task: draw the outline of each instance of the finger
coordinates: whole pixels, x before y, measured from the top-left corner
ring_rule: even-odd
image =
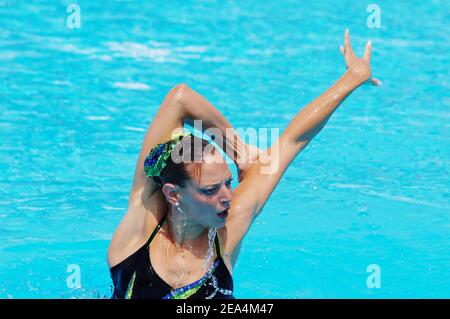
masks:
[[[369,40],[366,45],[365,51],[363,59],[369,63],[370,63],[371,56],[372,50],[372,45],[371,40]]]
[[[344,38],[344,46],[345,52],[350,52],[348,51],[349,49],[349,30],[347,29],[345,29]]]
[[[352,49],[350,44],[350,40],[349,29],[346,29],[345,32],[344,39],[344,43],[345,53],[352,54],[353,54]]]
[[[371,80],[371,84],[377,86],[381,86],[382,84],[382,83],[379,79],[375,78],[372,78]]]

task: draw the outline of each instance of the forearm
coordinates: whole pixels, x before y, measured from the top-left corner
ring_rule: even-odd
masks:
[[[313,137],[319,133],[334,112],[345,99],[350,94],[358,87],[362,84],[360,78],[349,70],[347,70],[342,77],[337,80],[332,86],[321,95],[315,99],[297,113],[282,135],[283,139],[293,143],[305,142],[309,142]]]
[[[200,120],[202,131],[210,135],[215,134],[213,130],[217,130],[221,136],[215,136],[214,140],[225,152],[231,159],[237,163],[240,158],[245,155],[245,144],[236,132],[231,124],[218,109],[213,106],[209,101],[189,87],[184,86],[179,98],[181,109],[181,113],[183,118],[183,122],[192,126],[197,127],[194,122]]]

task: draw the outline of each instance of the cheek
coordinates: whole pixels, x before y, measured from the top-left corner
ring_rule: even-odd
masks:
[[[214,197],[209,196],[205,196],[202,200],[201,202],[203,206],[214,209],[216,205],[216,201]]]
[[[216,200],[215,196],[209,196],[201,194],[199,194],[193,198],[197,205],[203,209],[215,209],[216,205]]]

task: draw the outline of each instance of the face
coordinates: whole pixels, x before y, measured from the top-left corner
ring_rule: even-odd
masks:
[[[200,180],[193,178],[183,188],[179,188],[181,206],[184,212],[191,218],[195,220],[200,224],[209,228],[219,228],[225,225],[232,197],[232,192],[231,185],[232,175],[224,158],[219,152],[215,152],[215,154],[209,155],[205,158],[201,168]]]

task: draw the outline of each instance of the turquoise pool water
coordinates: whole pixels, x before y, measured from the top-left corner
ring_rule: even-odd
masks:
[[[345,70],[339,50],[344,28],[350,28],[354,47],[360,54],[366,40],[373,39],[373,73],[383,81],[382,88],[362,87],[344,102],[315,140],[293,162],[247,237],[234,273],[236,298],[363,298],[450,297],[449,254],[450,225],[449,176],[450,101],[449,60],[449,5],[443,1],[376,1],[381,10],[381,29],[367,27],[367,1],[193,1],[187,4],[183,1],[0,1],[0,298],[85,298],[110,296],[110,283],[105,253],[113,233],[126,210],[128,195],[140,146],[146,129],[168,89],[183,81],[212,101],[236,127],[277,127],[283,130],[298,110],[332,84]],[[66,7],[76,2],[81,9],[81,29],[68,29]],[[367,266],[377,264],[381,270],[381,288],[369,288]],[[67,284],[69,265],[79,265],[81,289]]]

